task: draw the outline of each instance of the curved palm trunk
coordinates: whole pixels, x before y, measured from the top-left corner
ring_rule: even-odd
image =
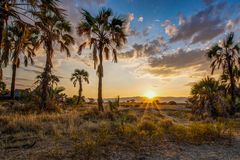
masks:
[[[103,59],[102,55],[103,47],[100,47],[99,58],[100,64],[99,62],[98,71],[99,72],[98,75],[99,79],[98,88],[98,105],[99,111],[104,111],[103,105],[102,94],[102,86],[103,70],[103,65],[102,63]]]
[[[51,40],[50,40],[47,45],[47,49],[46,62],[43,74],[43,80],[41,86],[42,84],[42,90],[41,105],[41,109],[44,110],[47,108],[47,104],[49,96],[49,91],[48,93],[49,88],[49,84],[51,71],[51,62],[52,48],[52,44]]]
[[[232,104],[230,110],[230,115],[234,115],[236,111],[236,100],[235,85],[235,81],[233,76],[230,76],[230,79],[231,83],[230,81],[231,87],[230,85],[231,95],[231,100]]]
[[[78,99],[77,103],[78,105],[80,101],[82,96],[82,80],[80,78],[79,84],[79,88]]]
[[[11,99],[15,99],[15,87],[16,73],[17,65],[16,64],[12,64],[12,75],[11,88]]]

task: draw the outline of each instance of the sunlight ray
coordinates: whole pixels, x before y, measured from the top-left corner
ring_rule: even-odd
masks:
[[[149,109],[149,102],[147,100],[146,103],[144,102],[146,105],[145,110],[144,108],[144,112],[141,117],[140,122],[142,122],[144,118],[147,114],[147,110]]]

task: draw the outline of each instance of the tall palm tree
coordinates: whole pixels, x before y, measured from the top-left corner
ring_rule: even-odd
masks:
[[[207,77],[196,83],[194,84],[191,90],[191,93],[193,97],[195,104],[193,104],[193,110],[199,111],[201,112],[205,110],[207,110],[210,114],[210,116],[216,118],[218,115],[217,108],[216,108],[218,103],[221,99],[219,95],[220,95],[219,93],[221,92],[223,87],[220,85],[219,81],[217,81],[213,78]]]
[[[83,80],[88,83],[89,83],[89,76],[88,72],[82,69],[83,70],[75,69],[74,74],[73,72],[71,79],[69,80],[73,81],[73,84],[75,88],[78,81],[79,85],[78,97],[77,104],[79,104],[80,100],[82,97],[82,82]]]
[[[229,77],[230,90],[231,100],[231,106],[229,111],[230,115],[234,115],[236,111],[236,83],[239,77],[239,73],[235,71],[239,71],[240,67],[240,60],[239,62],[240,56],[240,43],[234,43],[234,33],[230,33],[222,42],[222,44],[216,44],[214,45],[208,50],[207,55],[212,61],[211,66],[212,70],[212,74],[213,74],[216,68],[222,68],[223,74],[224,75]]]
[[[87,36],[87,40],[79,46],[79,54],[81,54],[83,48],[85,48],[88,44],[91,50],[92,46],[93,47],[92,51],[93,55],[94,67],[95,70],[97,66],[97,74],[99,78],[98,87],[98,106],[100,111],[103,111],[102,89],[103,67],[103,51],[105,54],[106,59],[109,59],[109,53],[112,52],[113,58],[113,62],[117,63],[117,49],[118,49],[125,43],[126,43],[125,25],[126,20],[124,18],[113,16],[113,13],[111,9],[107,9],[103,8],[99,12],[97,16],[93,17],[88,11],[84,10],[82,12],[83,18],[80,22],[77,28],[78,35],[81,36]]]
[[[9,36],[11,44],[10,51],[11,54],[9,54],[7,55],[11,57],[6,57],[6,59],[11,59],[12,63],[12,73],[11,92],[11,98],[14,99],[15,83],[16,77],[16,73],[17,69],[20,65],[20,55],[22,54],[24,57],[24,63],[26,67],[28,64],[28,59],[32,64],[34,63],[32,57],[35,56],[34,49],[33,49],[38,37],[37,35],[37,31],[32,27],[20,21],[14,21],[12,25],[8,27]]]
[[[23,0],[19,1],[13,0],[1,0],[0,3],[0,49],[1,53],[0,54],[0,81],[2,80],[2,76],[3,72],[2,73],[2,68],[1,64],[5,61],[5,66],[8,59],[5,57],[8,57],[10,47],[7,45],[11,42],[8,39],[8,33],[7,29],[8,27],[8,22],[10,19],[16,21],[14,20],[20,21],[23,23],[27,24],[27,23],[22,17],[29,19],[33,21],[31,17],[31,13],[30,10],[35,9],[42,0]],[[5,45],[2,44],[4,43]]]
[[[64,14],[63,10],[58,8],[59,7],[51,8],[47,8],[49,7],[45,5],[41,5],[43,6],[40,6],[40,11],[34,13],[34,15],[37,19],[37,21],[35,24],[40,31],[40,37],[38,45],[43,44],[44,48],[46,52],[46,61],[44,70],[42,75],[43,79],[41,87],[42,96],[41,105],[42,109],[45,109],[47,105],[48,99],[48,94],[51,71],[52,67],[53,67],[52,60],[54,53],[53,44],[60,46],[60,52],[65,51],[67,54],[67,56],[70,56],[69,45],[74,44],[74,40],[72,36],[68,34],[71,32],[71,26],[69,22],[65,20]]]

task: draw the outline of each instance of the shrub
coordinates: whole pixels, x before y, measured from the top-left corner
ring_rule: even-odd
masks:
[[[120,120],[122,124],[125,123],[131,123],[137,121],[137,116],[135,112],[129,112],[125,113],[122,113],[120,119]]]
[[[139,125],[138,123],[138,128],[140,131],[144,131],[150,134],[152,134],[157,130],[157,126],[152,122],[150,121],[145,121],[141,122]]]
[[[97,108],[93,107],[95,108],[92,108],[84,112],[84,114],[82,116],[83,119],[86,120],[93,120],[98,118],[100,114],[100,113]]]
[[[160,121],[160,127],[166,130],[170,129],[173,125],[174,125],[172,120],[168,119],[164,119]]]

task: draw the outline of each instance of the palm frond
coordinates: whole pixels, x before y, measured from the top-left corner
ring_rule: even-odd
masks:
[[[83,47],[84,49],[87,43],[85,42],[83,43],[79,46],[78,53],[80,56],[82,53]]]

